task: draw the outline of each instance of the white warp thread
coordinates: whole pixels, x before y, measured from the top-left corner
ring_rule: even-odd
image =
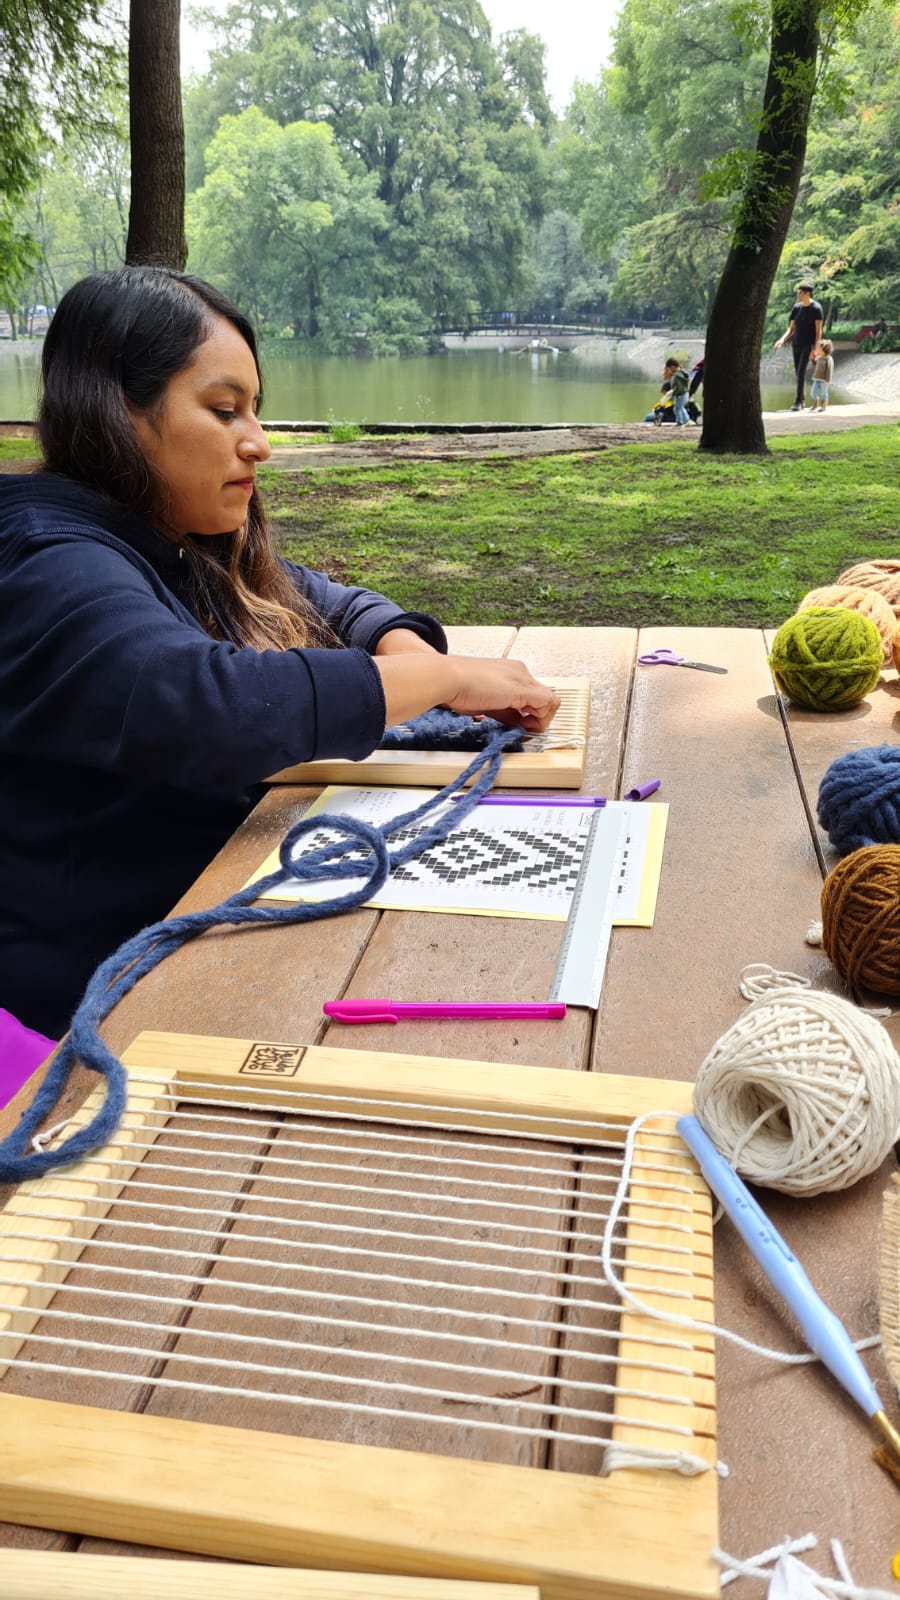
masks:
[[[745,1014],[720,1038],[701,1065],[694,1091],[694,1111],[718,1150],[747,1180],[792,1194],[808,1196],[845,1189],[879,1167],[894,1144],[900,1124],[900,1060],[887,1033],[877,1021],[840,996],[808,988],[808,980],[756,964],[741,973],[740,991],[753,1000]]]
[[[645,1123],[667,1116],[676,1121],[679,1114],[664,1107],[643,1114],[631,1123],[625,1141],[621,1174],[605,1225],[601,1253],[602,1267],[607,1284],[631,1310],[673,1326],[711,1334],[726,1339],[749,1352],[786,1365],[807,1364],[819,1358],[811,1352],[791,1353],[760,1345],[712,1321],[702,1321],[663,1310],[647,1303],[627,1287],[619,1276],[613,1263],[613,1240],[620,1213],[627,1198],[637,1133]],[[684,1472],[697,1472],[695,1463],[699,1458],[689,1457],[691,1465],[680,1465],[678,1452],[660,1452],[666,1459],[638,1461],[627,1459],[627,1446],[611,1445],[605,1452],[604,1475],[623,1466],[661,1466]],[[877,1347],[881,1342],[880,1337],[874,1336],[853,1343],[857,1351]],[[723,1477],[729,1474],[728,1466],[720,1460],[715,1469]],[[709,1470],[708,1463],[703,1463],[702,1470]]]

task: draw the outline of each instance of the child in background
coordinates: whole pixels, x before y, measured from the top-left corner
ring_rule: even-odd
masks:
[[[669,382],[674,406],[676,427],[685,425],[690,421],[686,404],[689,385],[689,375],[674,356],[666,361],[662,377]]]
[[[827,407],[829,388],[833,375],[834,366],[832,341],[825,339],[820,341],[813,368],[811,388],[812,403],[809,409],[813,413],[824,413]]]

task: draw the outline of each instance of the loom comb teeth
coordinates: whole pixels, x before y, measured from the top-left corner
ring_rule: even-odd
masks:
[[[549,749],[575,748],[583,748],[586,740],[582,736],[545,733],[531,736],[525,739],[522,747],[525,752],[539,753]]]

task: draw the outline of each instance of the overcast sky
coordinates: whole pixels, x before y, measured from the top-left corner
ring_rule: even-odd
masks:
[[[547,90],[557,112],[563,111],[569,99],[572,85],[577,77],[592,81],[607,58],[611,29],[623,0],[481,0],[495,36],[520,26],[541,36],[547,46]],[[182,68],[185,73],[202,69],[206,58],[206,37],[185,19],[182,26]],[[228,0],[202,0],[207,9],[224,10]]]

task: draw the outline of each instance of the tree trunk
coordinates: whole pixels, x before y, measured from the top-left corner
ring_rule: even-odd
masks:
[[[180,0],[130,0],[129,65],[131,166],[131,197],[126,253],[128,264],[165,265],[183,270],[187,255],[184,228],[185,171],[183,118],[180,77]]]
[[[792,215],[805,159],[808,125],[819,47],[819,21],[823,0],[772,0],[772,28],[770,58],[757,146],[740,201],[731,246],[710,313],[705,350],[703,426],[699,449],[716,453],[766,454],[768,449],[763,425],[760,386],[761,348],[769,297]]]

